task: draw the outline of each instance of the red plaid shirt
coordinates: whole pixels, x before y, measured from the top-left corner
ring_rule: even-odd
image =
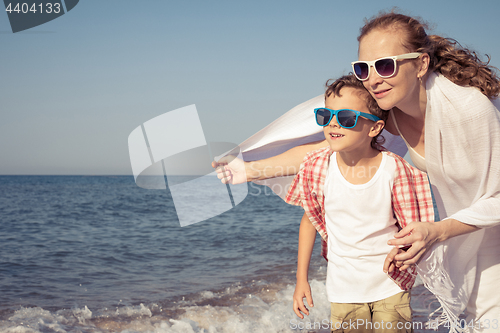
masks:
[[[285,200],[287,203],[303,207],[310,220],[322,238],[322,254],[327,260],[327,236],[325,219],[324,194],[324,185],[328,168],[330,157],[333,152],[330,148],[326,147],[307,154],[299,170],[290,187]],[[427,174],[409,165],[403,158],[388,151],[383,152],[395,158],[396,165],[392,193],[392,204],[394,215],[401,228],[413,221],[434,222],[434,212],[430,186]],[[412,287],[416,277],[415,266],[405,271],[394,270],[389,276],[403,290],[407,290]]]

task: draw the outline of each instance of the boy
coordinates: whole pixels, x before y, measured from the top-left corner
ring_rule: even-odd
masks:
[[[331,332],[411,332],[410,289],[415,281],[414,268],[403,271],[392,267],[387,275],[382,269],[387,256],[391,251],[403,251],[403,249],[392,249],[387,243],[400,228],[413,221],[433,221],[434,213],[427,175],[407,164],[402,158],[387,151],[381,151],[377,141],[387,119],[388,112],[381,110],[360,82],[352,74],[340,78],[328,86],[325,96],[325,108],[315,109],[317,125],[324,126],[324,133],[329,146],[307,154],[289,190],[286,200],[289,204],[300,205],[306,210],[300,224],[296,290],[294,294],[294,312],[303,320],[302,313],[310,314],[302,301],[305,296],[309,305],[313,306],[308,277],[308,269],[317,231],[322,236],[322,254],[328,261],[326,286],[328,299],[331,303]]]

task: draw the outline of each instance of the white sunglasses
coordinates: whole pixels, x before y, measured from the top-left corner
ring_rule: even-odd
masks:
[[[414,59],[419,57],[423,53],[416,52],[394,56],[381,58],[371,61],[356,61],[351,63],[354,73],[358,80],[363,81],[368,80],[370,73],[370,68],[373,67],[378,75],[382,78],[388,78],[392,76],[396,73],[397,65],[396,60],[409,59]]]

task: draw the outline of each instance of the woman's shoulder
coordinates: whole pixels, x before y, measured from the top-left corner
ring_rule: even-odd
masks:
[[[453,82],[442,74],[438,72],[432,72],[429,76],[426,85],[427,91],[432,93],[440,90],[445,94],[450,94],[459,92],[460,93],[469,93],[476,94],[480,95],[486,99],[488,99],[478,88],[469,86],[462,86],[457,84]]]
[[[455,101],[466,100],[470,100],[472,97],[473,99],[488,102],[493,102],[499,99],[497,98],[490,99],[480,91],[477,87],[467,86],[462,86],[457,84],[453,82],[442,74],[438,72],[434,72],[430,74],[428,79],[426,83],[426,89],[428,94],[439,96],[441,94],[452,102]]]
[[[432,106],[438,106],[453,110],[456,116],[460,117],[460,115],[468,117],[472,114],[484,113],[484,112],[488,113],[492,111],[498,111],[500,104],[498,99],[490,99],[481,92],[478,88],[467,86],[461,86],[454,83],[443,75],[440,73],[434,72],[429,75],[426,85],[428,102]]]

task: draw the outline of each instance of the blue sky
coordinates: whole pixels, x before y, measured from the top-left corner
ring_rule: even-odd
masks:
[[[434,29],[429,32],[453,38],[477,51],[479,55],[490,54],[493,65],[500,67],[500,44],[498,40],[500,1],[365,1],[179,1],[81,0],[73,10],[57,19],[24,32],[12,34],[6,13],[0,13],[0,104],[1,112],[0,133],[0,174],[132,174],[128,153],[127,139],[130,132],[145,121],[169,111],[192,104],[196,104],[207,140],[239,143],[295,105],[322,93],[326,80],[347,73],[357,53],[357,36],[364,19],[396,5],[405,13],[424,18]]]

